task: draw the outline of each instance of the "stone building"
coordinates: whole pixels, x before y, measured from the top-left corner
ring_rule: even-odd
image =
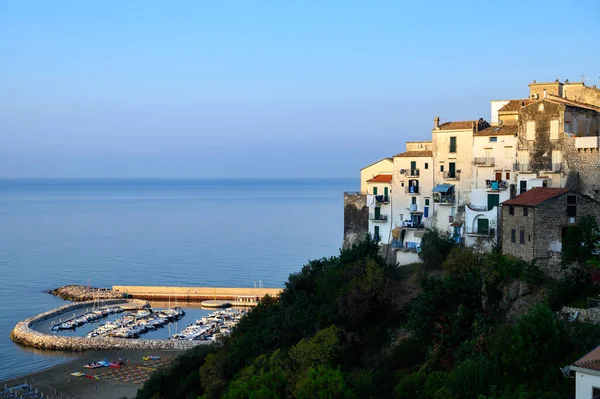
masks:
[[[524,193],[502,203],[501,210],[501,238],[502,252],[528,261],[536,259],[547,259],[562,251],[562,240],[568,225],[576,225],[583,215],[594,215],[600,222],[600,202],[589,197],[565,188],[540,187],[529,190]]]

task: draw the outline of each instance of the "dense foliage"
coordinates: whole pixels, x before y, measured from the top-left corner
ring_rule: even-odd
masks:
[[[565,323],[548,306],[550,298],[557,306],[568,296],[561,295],[558,282],[553,292],[538,269],[533,265],[494,253],[484,254],[453,244],[447,237],[433,234],[426,241],[437,248],[432,256],[423,256],[428,272],[422,270],[417,278],[386,262],[377,255],[379,246],[369,239],[335,257],[311,261],[299,273],[291,275],[279,300],[266,299],[243,319],[231,336],[214,346],[197,348],[186,353],[168,369],[156,373],[138,393],[138,398],[342,398],[449,398],[482,399],[563,398],[574,392],[574,380],[563,377],[560,369],[600,343],[600,327],[580,323]],[[505,296],[505,288],[515,282],[536,290],[548,291],[546,297],[513,322],[504,317],[510,305]],[[409,283],[419,292],[407,306],[397,293]]]

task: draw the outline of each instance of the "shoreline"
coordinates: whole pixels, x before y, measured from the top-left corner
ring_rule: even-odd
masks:
[[[107,379],[101,375],[108,372],[109,368],[104,367],[96,369],[85,369],[83,365],[90,362],[105,359],[112,361],[122,358],[129,359],[133,368],[146,370],[150,374],[152,368],[157,366],[150,361],[144,361],[143,357],[152,354],[161,356],[164,360],[168,359],[172,360],[185,351],[179,350],[157,350],[153,351],[143,350],[108,350],[104,351],[87,351],[75,358],[39,371],[0,381],[0,389],[4,389],[5,383],[9,388],[26,382],[44,393],[44,397],[50,397],[62,394],[62,398],[78,398],[82,397],[91,398],[134,398],[143,383],[131,381],[127,382],[117,379]],[[90,375],[98,376],[100,380],[72,376],[71,373],[78,371]]]

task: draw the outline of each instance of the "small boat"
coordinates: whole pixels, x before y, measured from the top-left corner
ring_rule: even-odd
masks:
[[[103,365],[98,363],[99,362],[93,362],[86,364],[83,366],[84,368],[93,369],[101,367],[103,367]]]
[[[145,361],[152,360],[160,360],[160,356],[154,355],[151,355],[143,357],[143,360],[147,360]]]
[[[71,375],[77,377],[81,377],[85,375],[84,373],[80,372],[75,372],[71,373]]]

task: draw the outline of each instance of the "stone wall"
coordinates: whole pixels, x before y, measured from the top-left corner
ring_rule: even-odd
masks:
[[[257,301],[262,299],[267,294],[273,297],[278,297],[283,289],[279,288],[244,288],[210,287],[176,287],[154,286],[115,286],[111,287],[115,293],[125,294],[129,295],[133,298],[150,300],[155,301],[182,300],[188,302],[192,301],[211,300],[237,300],[239,296],[249,297],[254,296]]]
[[[585,322],[595,324],[600,324],[600,308],[596,307],[596,308],[583,309],[579,308],[568,307],[564,306],[560,311],[561,315],[565,316],[573,314],[578,311],[579,314],[576,320],[581,322]]]
[[[600,151],[594,148],[586,149],[576,149],[575,146],[576,137],[567,138],[563,139],[563,159],[569,170],[578,172],[577,186],[576,190],[597,200],[600,200]]]
[[[536,231],[534,227],[535,213],[535,209],[530,207],[525,207],[504,205],[501,208],[501,235],[502,253],[514,256],[529,261],[534,258],[534,242]],[[520,232],[524,231],[524,244],[520,243]],[[528,209],[528,216],[523,216],[523,209]],[[512,233],[513,229],[515,233],[515,242],[512,242]],[[509,214],[512,207],[514,211],[514,215]]]
[[[153,350],[172,349],[185,350],[208,341],[159,340],[128,339],[120,338],[101,338],[71,337],[47,334],[36,331],[32,328],[39,323],[82,308],[97,306],[105,306],[129,303],[137,303],[141,307],[148,302],[137,300],[114,299],[99,302],[95,301],[89,301],[70,304],[57,308],[19,322],[11,332],[10,336],[11,340],[22,345],[49,350],[77,351],[94,350]]]
[[[342,249],[346,249],[351,248],[353,244],[356,244],[363,240],[368,231],[368,218],[369,210],[366,205],[366,195],[356,192],[346,192],[344,195],[344,233]]]

